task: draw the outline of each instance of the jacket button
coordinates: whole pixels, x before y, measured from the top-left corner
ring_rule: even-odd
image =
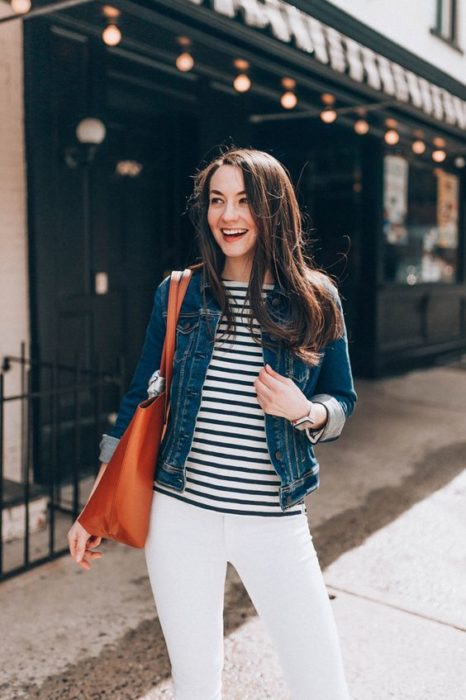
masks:
[[[278,306],[280,303],[280,299],[278,297],[274,297],[272,300],[272,305],[274,306]]]
[[[276,456],[277,460],[281,460],[283,459],[283,455],[281,451],[279,450],[278,449],[275,453],[275,458]]]

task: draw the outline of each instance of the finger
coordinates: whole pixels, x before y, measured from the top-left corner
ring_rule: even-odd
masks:
[[[86,539],[82,538],[81,538],[77,540],[76,549],[76,561],[79,563],[82,559],[84,555],[86,547],[87,537]]]
[[[269,364],[266,364],[265,367],[267,372],[269,376],[281,382],[286,382],[287,378],[282,375],[274,370]]]
[[[76,557],[76,551],[77,539],[72,537],[72,538],[69,539],[69,547],[71,556],[74,558]]]
[[[281,377],[277,372],[274,377],[265,367],[260,370],[259,377],[263,384],[271,388],[277,388],[281,387],[282,383],[281,379],[286,379]]]
[[[91,537],[88,542],[87,547],[90,548],[94,548],[99,546],[102,540],[102,537],[96,536],[91,536]]]

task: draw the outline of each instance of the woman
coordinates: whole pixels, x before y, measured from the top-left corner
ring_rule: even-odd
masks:
[[[304,497],[319,487],[319,467],[312,444],[337,439],[357,400],[350,365],[345,324],[339,295],[331,279],[304,258],[300,210],[287,170],[272,155],[253,149],[229,149],[197,173],[189,211],[197,232],[202,262],[192,267],[192,276],[180,313],[172,383],[170,417],[157,462],[149,534],[144,548],[149,576],[172,667],[176,700],[218,700],[221,696],[223,657],[223,595],[228,560],[236,568],[277,649],[293,700],[349,700],[334,617],[310,533]],[[149,379],[160,362],[166,324],[169,276],[158,286],[141,356],[112,431],[102,439],[98,480],[140,401],[145,398]],[[71,553],[84,568],[101,553],[91,551],[101,542],[75,522],[69,533]]]

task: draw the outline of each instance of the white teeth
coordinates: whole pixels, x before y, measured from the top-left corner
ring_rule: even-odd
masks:
[[[221,229],[223,234],[227,235],[231,235],[236,234],[243,233],[247,232],[247,229],[231,229],[225,230],[227,229]]]

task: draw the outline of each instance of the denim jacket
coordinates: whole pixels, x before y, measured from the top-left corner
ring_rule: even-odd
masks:
[[[324,405],[327,411],[327,420],[324,426],[316,431],[296,429],[286,418],[265,414],[266,440],[271,461],[281,481],[279,492],[281,510],[289,509],[306,495],[319,487],[319,464],[314,454],[313,444],[334,441],[340,436],[346,419],[353,411],[357,398],[353,383],[345,325],[343,336],[327,344],[319,364],[311,367],[293,353],[278,339],[263,332],[262,337],[272,344],[272,348],[263,346],[264,361],[280,374],[291,378],[308,398]],[[221,317],[221,311],[210,289],[202,268],[193,269],[192,276],[181,307],[176,334],[176,345],[170,394],[171,407],[168,424],[160,448],[155,473],[156,481],[182,492],[185,487],[186,473],[185,462],[191,447],[197,415],[201,404],[201,392],[213,350],[215,332]],[[149,379],[159,366],[165,337],[170,276],[167,276],[157,287],[141,355],[128,390],[122,399],[116,421],[110,432],[101,436],[99,460],[108,462],[140,402],[146,398]],[[265,301],[270,315],[278,321],[287,319],[288,299],[284,290],[276,282],[274,287],[266,292]],[[338,292],[332,287],[342,316],[343,311]],[[203,308],[203,295],[207,304]]]

